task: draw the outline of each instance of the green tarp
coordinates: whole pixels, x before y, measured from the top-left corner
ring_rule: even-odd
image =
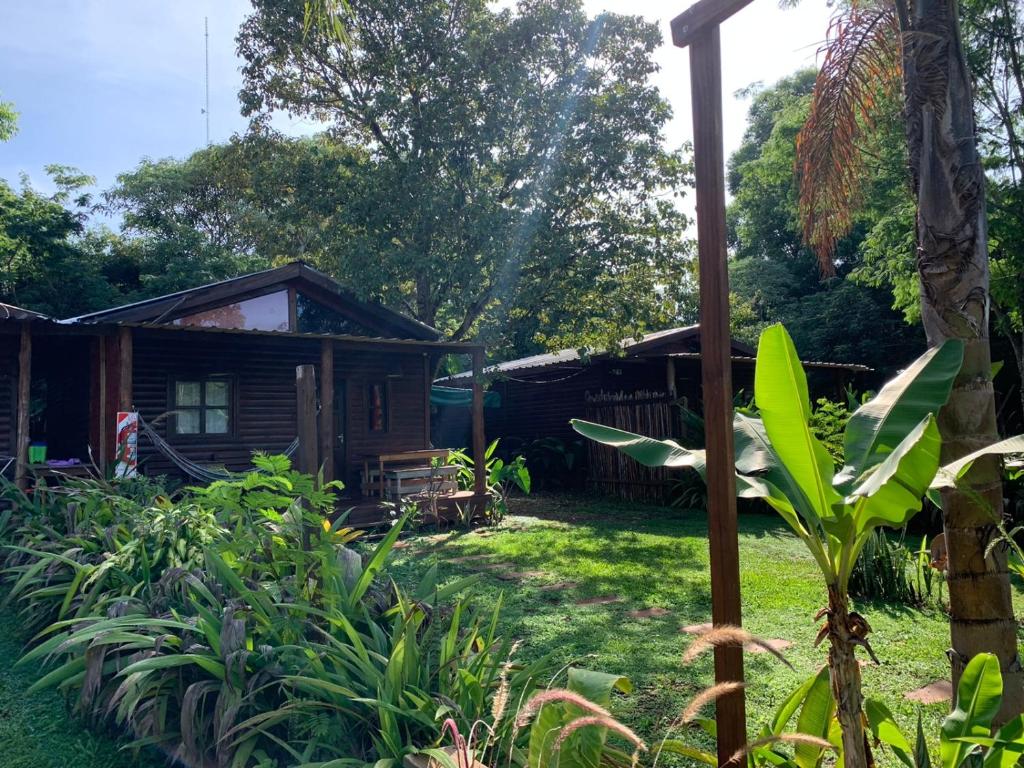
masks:
[[[472,404],[472,389],[456,388],[433,385],[431,389],[431,395],[430,399],[431,405],[437,406],[470,408]],[[501,398],[499,392],[488,391],[484,392],[484,406],[494,408],[501,407]]]

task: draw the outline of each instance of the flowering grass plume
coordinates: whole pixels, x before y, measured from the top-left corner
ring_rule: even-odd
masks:
[[[686,650],[683,656],[683,663],[691,662],[702,653],[711,648],[724,646],[752,644],[759,647],[770,653],[791,669],[793,668],[784,655],[775,648],[766,640],[751,634],[742,628],[730,625],[722,625],[700,635]]]
[[[745,684],[737,682],[723,682],[705,689],[692,700],[673,725],[676,726],[692,722],[702,708],[708,704],[724,696],[745,689]]]
[[[562,689],[553,689],[539,693],[532,697],[520,711],[515,724],[519,728],[525,727],[533,716],[547,703],[559,702],[572,704],[593,715],[606,718],[613,719],[610,712],[582,696],[571,691]]]
[[[806,734],[798,733],[786,733],[768,736],[749,742],[732,755],[727,765],[739,765],[741,760],[757,748],[773,743],[782,742],[798,744],[806,744],[825,749],[835,750],[834,745],[824,739]]]
[[[646,750],[647,748],[643,741],[629,728],[613,718],[600,715],[590,715],[577,718],[568,723],[560,732],[554,744],[556,751],[576,731],[582,728],[592,726],[603,727],[618,734],[633,744],[636,750]]]

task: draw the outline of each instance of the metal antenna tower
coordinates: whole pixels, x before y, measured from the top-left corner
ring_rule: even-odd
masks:
[[[208,17],[204,17],[204,35],[205,57],[205,106],[202,111],[205,116],[206,144],[210,147],[210,112],[209,89],[209,44]]]

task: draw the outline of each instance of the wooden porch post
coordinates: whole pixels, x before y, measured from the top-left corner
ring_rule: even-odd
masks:
[[[423,357],[424,393],[424,448],[428,449],[432,446],[431,437],[431,397],[433,381],[433,372],[431,356],[424,352]]]
[[[297,427],[299,443],[297,454],[297,468],[299,472],[316,476],[318,468],[317,463],[318,445],[316,411],[316,380],[315,367],[311,365],[296,366]],[[303,547],[308,550],[310,546],[310,531],[308,525],[303,525]]]
[[[320,460],[324,481],[329,482],[334,479],[334,452],[336,435],[334,407],[334,342],[330,339],[323,339],[321,343],[321,357],[320,416],[319,420]]]
[[[133,340],[131,328],[121,327],[118,331],[119,364],[118,391],[118,410],[125,412],[133,410]]]
[[[486,447],[485,438],[484,415],[483,366],[484,355],[483,349],[473,349],[472,360],[473,386],[472,391],[472,445],[474,468],[474,493],[482,496],[486,491],[486,478],[485,455]]]
[[[722,123],[720,23],[750,2],[750,0],[701,0],[672,21],[673,43],[679,47],[690,47],[691,91],[694,131],[694,149],[700,292],[700,331],[702,383],[706,429],[708,515],[713,625],[741,625],[740,583],[732,415],[732,389],[725,212],[725,191]],[[725,765],[746,742],[745,701],[742,689],[718,700],[716,707],[718,764]],[[742,646],[715,647],[715,683],[744,681]]]
[[[97,352],[98,362],[98,391],[97,406],[98,410],[97,427],[98,443],[97,447],[99,467],[101,472],[105,472],[107,464],[107,429],[111,426],[108,421],[107,368],[107,337],[102,335],[97,337],[98,348]]]
[[[25,491],[28,486],[28,451],[30,439],[29,428],[31,380],[32,340],[30,323],[26,321],[21,325],[19,356],[19,368],[17,398],[17,406],[15,483],[20,490]]]

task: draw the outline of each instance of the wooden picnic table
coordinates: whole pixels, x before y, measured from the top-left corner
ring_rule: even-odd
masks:
[[[430,479],[435,477],[452,478],[458,473],[458,466],[446,465],[434,466],[435,459],[447,460],[451,452],[450,449],[425,449],[390,453],[363,457],[363,493],[376,487],[377,495],[382,499],[386,498],[389,480],[394,482],[395,497],[402,498],[402,480]],[[375,471],[371,471],[371,464],[376,464]]]

